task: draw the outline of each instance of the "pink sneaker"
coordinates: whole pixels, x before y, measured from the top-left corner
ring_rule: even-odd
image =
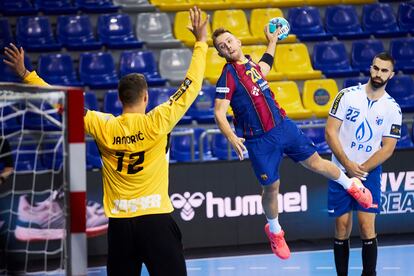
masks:
[[[280,233],[276,234],[270,232],[270,228],[268,222],[265,226],[265,230],[266,234],[269,239],[273,253],[277,256],[282,259],[288,259],[290,256],[290,250],[284,238],[284,233],[283,229]]]
[[[369,208],[372,207],[373,203],[372,195],[369,189],[366,188],[358,178],[352,178],[353,183],[349,189],[347,191],[361,206],[365,208]]]

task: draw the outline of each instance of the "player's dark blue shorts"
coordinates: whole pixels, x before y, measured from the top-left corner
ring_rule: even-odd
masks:
[[[373,213],[381,213],[379,208],[381,197],[381,180],[382,168],[383,167],[379,166],[371,171],[367,177],[366,181],[362,182],[364,186],[368,188],[372,194],[373,200],[374,208],[370,208],[366,209],[359,205],[355,199],[350,195],[348,193],[341,185],[334,181],[330,180],[328,186],[328,214],[333,217],[338,217],[350,211],[355,210]]]
[[[296,124],[286,117],[281,123],[268,132],[257,137],[246,139],[245,145],[248,151],[251,162],[256,175],[256,176],[262,185],[267,185],[271,184],[279,179],[279,167],[284,153],[296,162],[304,161],[316,152],[315,144],[298,128]]]

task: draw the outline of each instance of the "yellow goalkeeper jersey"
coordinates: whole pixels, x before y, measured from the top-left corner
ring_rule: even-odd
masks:
[[[97,143],[103,162],[103,174],[104,204],[105,212],[108,217],[125,218],[151,214],[170,213],[173,209],[168,192],[168,172],[169,164],[166,156],[167,136],[188,109],[197,96],[201,88],[205,69],[206,61],[207,43],[197,42],[194,47],[193,57],[185,79],[176,92],[168,101],[158,106],[147,114],[133,113],[126,113],[116,117],[111,114],[94,111],[88,111],[84,117],[85,131],[93,137]],[[25,83],[42,86],[47,85],[34,71],[24,79]]]

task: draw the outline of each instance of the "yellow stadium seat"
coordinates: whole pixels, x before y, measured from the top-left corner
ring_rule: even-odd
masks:
[[[194,45],[195,39],[193,34],[188,30],[187,26],[191,25],[190,24],[189,13],[188,11],[181,11],[176,13],[174,21],[174,33],[175,37],[181,41],[187,46],[191,47]],[[211,33],[211,28],[209,23],[208,22],[207,29],[208,43],[211,47],[212,44]],[[202,14],[202,18],[204,21],[207,15],[203,10]]]
[[[234,8],[254,8],[265,7],[268,5],[267,1],[261,0],[225,0]]]
[[[286,112],[288,116],[292,119],[307,119],[312,117],[313,115],[312,111],[304,108],[302,102],[299,90],[297,84],[293,81],[283,81],[281,82],[270,82],[269,85],[270,89],[273,91],[276,100],[279,104]]]
[[[219,56],[217,50],[213,47],[209,47],[207,54],[206,60],[207,60],[205,73],[205,77],[211,84],[215,84],[220,76],[223,68],[226,63],[225,59]]]
[[[320,70],[314,70],[311,63],[309,55],[308,50],[305,44],[301,43],[295,43],[293,44],[282,44],[277,46],[274,65],[277,72],[280,72],[286,76],[290,80],[303,80],[310,79],[321,78],[322,74]]]
[[[242,46],[242,50],[244,55],[250,55],[253,61],[257,63],[259,62],[263,55],[266,50],[267,47],[263,45],[257,45],[253,46]],[[271,81],[278,80],[282,80],[284,77],[282,73],[280,72],[275,71],[274,67],[273,66],[266,77],[266,80]]]
[[[213,31],[219,28],[224,28],[228,30],[234,34],[243,44],[256,44],[260,41],[251,35],[248,24],[246,15],[243,10],[237,9],[239,10],[219,10],[215,11],[213,15],[212,26],[212,31]]]
[[[306,0],[268,0],[267,3],[269,7],[293,7],[302,6],[306,4]]]
[[[250,20],[250,29],[252,36],[257,37],[261,43],[266,43],[267,41],[264,31],[264,27],[272,18],[277,17],[284,17],[283,12],[278,8],[267,8],[265,9],[253,9],[251,13]],[[296,41],[296,35],[291,34],[284,40],[280,43],[290,43]]]
[[[342,3],[342,0],[306,0],[306,4],[309,5],[331,5],[338,4]]]
[[[309,109],[314,112],[317,117],[327,117],[328,113],[333,101],[336,96],[338,92],[338,88],[335,80],[331,79],[322,79],[320,80],[308,80],[304,82],[303,97],[303,103],[305,108]]]
[[[151,0],[150,3],[160,9],[158,10],[165,11],[174,11],[187,10],[194,6],[187,0]]]
[[[342,3],[345,4],[364,4],[375,3],[378,1],[374,0],[342,0]]]
[[[189,0],[189,1],[193,6],[195,5],[199,7],[203,10],[213,10],[226,9],[231,7],[229,3],[225,0]]]

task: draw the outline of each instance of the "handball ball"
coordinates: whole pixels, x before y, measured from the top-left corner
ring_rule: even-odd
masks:
[[[281,28],[279,32],[278,39],[279,41],[283,40],[288,37],[290,30],[290,26],[288,22],[285,18],[281,17],[274,17],[276,18],[272,18],[269,22],[269,29],[270,33],[272,33],[276,31],[278,27],[282,27]]]

